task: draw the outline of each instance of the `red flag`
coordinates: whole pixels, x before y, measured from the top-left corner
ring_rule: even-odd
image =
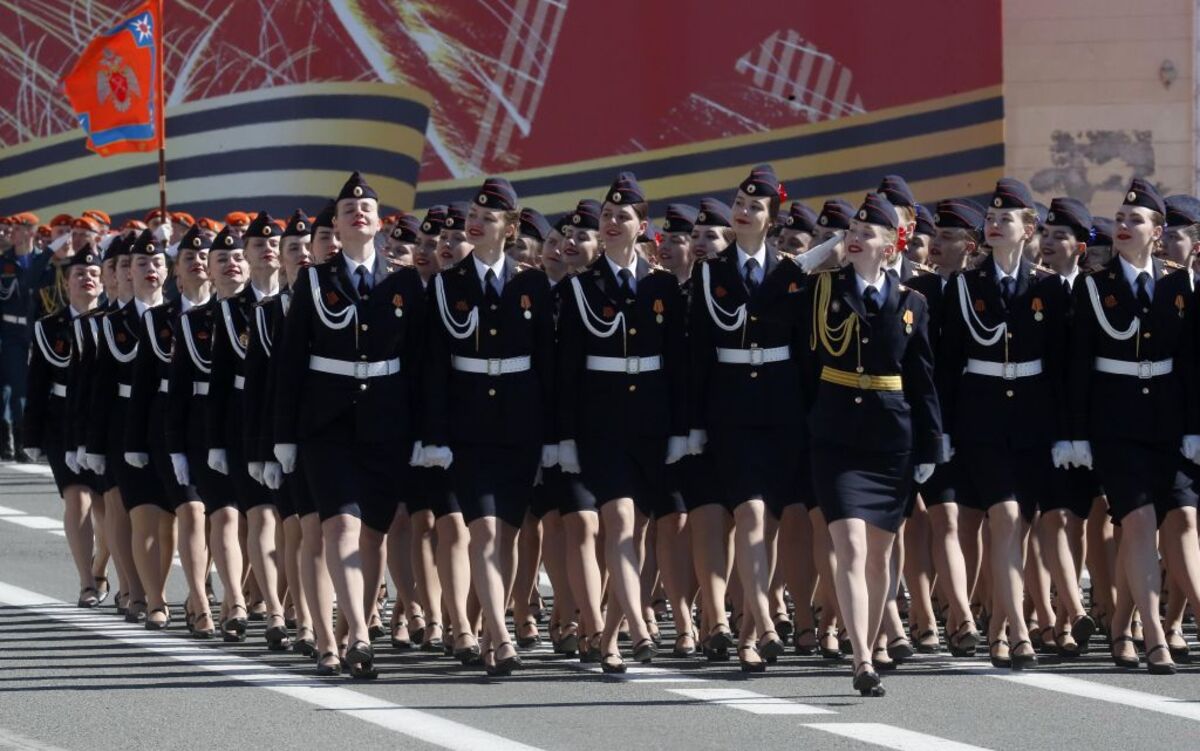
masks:
[[[161,148],[164,144],[162,73],[162,0],[146,0],[130,15],[89,44],[72,70],[63,80],[64,89],[79,122],[88,137],[87,147],[103,156],[120,153],[150,151]]]

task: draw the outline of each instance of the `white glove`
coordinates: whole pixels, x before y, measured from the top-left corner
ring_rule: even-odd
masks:
[[[274,455],[279,462],[285,474],[291,474],[295,469],[297,458],[297,444],[274,444],[273,449]]]
[[[70,233],[68,233],[51,242],[48,247],[48,248],[52,253],[57,251],[70,241],[71,237]]]
[[[931,477],[934,472],[936,465],[932,463],[923,463],[915,465],[914,470],[914,481],[918,484],[924,484]]]
[[[701,455],[707,442],[707,432],[703,430],[692,429],[687,436],[688,448],[689,455]]]
[[[558,444],[547,444],[542,446],[541,461],[541,467],[548,468],[555,466],[559,463],[559,448]]]
[[[689,444],[687,436],[671,436],[668,439],[665,463],[669,465],[675,463],[680,460],[685,456],[689,455]]]
[[[175,476],[179,485],[186,487],[191,484],[188,460],[184,454],[180,453],[171,453],[170,458]]]
[[[1051,450],[1053,465],[1057,468],[1062,469],[1066,469],[1071,466],[1074,455],[1072,443],[1068,441],[1056,441],[1053,445]]]
[[[228,475],[229,473],[227,454],[224,449],[215,448],[209,450],[207,456],[207,464],[210,469],[223,475]]]
[[[43,455],[41,449],[33,447],[24,447],[24,453],[31,461],[38,462]]]
[[[416,441],[414,444],[409,464],[412,466],[417,467],[426,466],[423,464],[424,458],[423,454],[424,452],[422,441]]]
[[[564,473],[579,474],[581,470],[576,442],[572,439],[559,441],[559,465]]]
[[[281,487],[284,476],[281,463],[269,461],[264,463],[262,473],[263,482],[270,490],[277,490]]]
[[[65,462],[72,473],[79,474],[83,468],[78,463],[76,451],[67,451],[65,454]]]
[[[439,467],[445,469],[449,469],[453,461],[453,455],[450,448],[441,446],[425,446],[423,449],[423,466],[430,467]]]
[[[167,221],[160,225],[151,233],[154,240],[165,243],[169,243],[172,235],[172,227],[169,221]]]
[[[124,461],[131,466],[140,469],[145,468],[149,463],[149,455],[145,453],[135,452],[124,452]]]
[[[259,484],[264,484],[264,462],[247,462],[247,472],[254,481]]]
[[[942,450],[943,456],[947,462],[954,457],[955,451],[952,445],[951,436],[946,433],[942,433]]]
[[[1083,468],[1092,469],[1093,459],[1089,441],[1071,441],[1074,466]]]
[[[109,233],[101,238],[98,244],[101,253],[107,252],[109,247],[115,238],[119,236],[118,233]]]
[[[103,454],[99,454],[85,453],[84,460],[81,465],[86,467],[98,475],[104,475],[106,467],[106,460]]]
[[[828,239],[794,258],[794,262],[806,273],[810,273],[821,266],[832,253],[834,248],[843,239],[844,231],[838,231]]]
[[[1200,464],[1200,435],[1185,435],[1182,440],[1181,449],[1183,456],[1195,463]]]

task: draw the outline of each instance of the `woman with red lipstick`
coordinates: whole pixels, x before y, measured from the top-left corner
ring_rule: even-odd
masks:
[[[551,389],[553,383],[554,319],[549,284],[541,270],[525,269],[503,254],[504,242],[517,232],[519,208],[515,191],[505,179],[488,178],[478,192],[467,216],[467,236],[473,247],[469,256],[434,278],[434,304],[424,374],[426,416],[424,441],[416,463],[449,469],[451,486],[470,532],[471,575],[481,607],[488,644],[482,655],[485,668],[490,675],[507,675],[522,665],[504,619],[515,573],[516,533],[524,518],[539,464],[555,464],[554,447],[545,443],[553,435]]]
[[[385,257],[374,249],[380,226],[377,193],[355,172],[338,193],[333,224],[342,245],[339,256],[300,273],[292,298],[283,335],[273,356],[283,377],[275,380],[273,452],[285,475],[299,469],[318,505],[329,568],[337,597],[339,618],[345,621],[348,644],[344,657],[352,678],[367,679],[377,677],[369,623],[382,579],[384,538],[395,517],[398,502],[393,471],[396,444],[409,445],[417,432],[414,408],[424,321],[423,291],[417,270],[404,267],[388,275]],[[333,669],[338,655],[320,649],[319,670]]]
[[[1143,179],[1134,179],[1115,218],[1113,245],[1117,255],[1104,269],[1090,275],[1074,288],[1075,329],[1073,333],[1070,371],[1071,461],[1075,466],[1094,467],[1106,494],[1114,522],[1121,526],[1117,566],[1129,589],[1119,589],[1111,626],[1113,661],[1120,667],[1136,668],[1139,663],[1131,624],[1134,606],[1143,616],[1146,665],[1151,674],[1173,674],[1176,669],[1159,617],[1160,593],[1159,546],[1166,566],[1193,604],[1200,600],[1196,579],[1188,574],[1198,569],[1195,524],[1197,497],[1182,461],[1200,459],[1200,407],[1194,394],[1195,319],[1190,269],[1168,274],[1152,253],[1161,238],[1166,206],[1154,187]]]
[[[206,416],[209,446],[208,467],[230,477],[247,524],[247,546],[251,569],[266,607],[266,642],[271,651],[285,651],[290,645],[278,583],[278,560],[275,537],[280,518],[268,489],[261,484],[263,463],[254,457],[254,445],[247,445],[244,423],[246,411],[262,408],[245,398],[246,361],[255,307],[262,299],[278,294],[279,250],[282,232],[268,212],[257,213],[244,235],[244,254],[250,270],[250,280],[234,297],[221,300],[219,306],[221,316],[215,323],[212,334],[212,368]]]
[[[594,261],[601,248],[599,228],[601,204],[593,199],[584,199],[578,202],[576,209],[571,215],[571,229],[564,233],[564,242],[562,246],[562,254],[569,273],[575,274],[580,272]]]
[[[1036,267],[1025,257],[1025,243],[1037,231],[1038,217],[1029,188],[1019,181],[1003,177],[997,184],[985,217],[985,235],[993,253],[977,268],[954,276],[942,332],[937,370],[946,434],[954,436],[962,465],[972,470],[961,475],[958,498],[987,513],[990,538],[990,579],[993,592],[989,636],[992,664],[1018,670],[1038,664],[1023,610],[1025,552],[1028,532],[1038,505],[1052,502],[1054,466],[1066,466],[1067,429],[1064,394],[1069,299],[1059,278]],[[1081,643],[1089,637],[1095,624],[1085,615],[1072,624],[1075,640]]]
[[[640,575],[645,527],[649,515],[668,516],[677,513],[667,494],[667,467],[686,455],[685,306],[676,280],[666,272],[654,271],[634,247],[646,229],[648,205],[633,173],[621,173],[608,191],[600,213],[600,231],[606,252],[570,282],[571,287],[563,293],[559,325],[559,380],[572,387],[560,389],[558,408],[559,459],[564,472],[579,475],[574,485],[576,514],[598,516],[602,528],[610,595],[599,646],[604,673],[625,672],[617,641],[622,616],[628,624],[635,661],[648,663],[658,651],[643,613]],[[588,605],[592,614],[600,609],[599,597]]]
[[[841,612],[853,649],[853,686],[865,696],[883,696],[875,659],[877,638],[890,592],[892,550],[914,479],[922,483],[932,474],[941,442],[938,399],[934,386],[926,302],[884,269],[885,259],[895,251],[900,215],[881,193],[870,193],[851,222],[845,245],[851,268],[819,276],[805,292],[802,302],[812,359],[806,364],[804,392],[814,400],[808,419],[813,441],[812,469],[815,492],[827,522],[837,559],[834,581]]]
[[[68,306],[60,311],[37,321],[34,327],[24,422],[25,451],[35,461],[44,456],[49,464],[57,487],[64,501],[64,529],[80,583],[77,605],[82,608],[98,608],[108,592],[101,592],[92,570],[95,541],[91,509],[99,493],[99,478],[89,470],[69,466],[65,459],[67,451],[69,379],[70,369],[76,346],[76,326],[81,331],[84,324],[80,317],[95,309],[100,292],[100,257],[91,246],[85,246],[68,259],[64,268],[67,279]],[[70,447],[73,460],[75,447]]]
[[[166,280],[167,266],[163,246],[147,230],[140,235],[131,248],[130,274],[134,299],[117,313],[104,319],[103,340],[95,372],[92,405],[108,400],[107,415],[93,415],[94,422],[88,440],[88,455],[106,455],[104,464],[111,462],[124,506],[129,513],[131,559],[144,590],[145,624],[147,629],[163,629],[170,623],[170,613],[165,600],[165,585],[174,546],[174,539],[163,540],[162,528],[169,526],[172,508],[156,473],[146,463],[125,461],[126,421],[132,414],[131,404],[132,386],[139,343],[146,333],[142,318],[146,311],[163,303],[162,289]],[[136,613],[140,602],[130,605]]]
[[[768,597],[779,514],[787,504],[802,502],[811,505],[811,489],[806,464],[795,460],[805,452],[804,408],[800,380],[803,335],[797,302],[805,276],[797,264],[783,261],[765,245],[766,234],[781,200],[779,181],[770,165],[760,165],[739,185],[732,211],[736,245],[698,265],[693,273],[693,296],[689,327],[693,402],[689,450],[699,454],[707,443],[712,451],[717,497],[735,516],[735,564],[743,591],[745,610],[738,651],[743,670],[757,672],[784,652],[784,644],[775,631]],[[721,615],[707,637],[726,637]]]

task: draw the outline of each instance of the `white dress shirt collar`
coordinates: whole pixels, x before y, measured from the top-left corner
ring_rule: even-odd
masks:
[[[859,296],[865,299],[865,291],[868,286],[872,286],[878,291],[879,295],[878,299],[882,301],[886,295],[887,286],[890,282],[889,276],[886,270],[881,269],[879,277],[874,282],[868,281],[855,272],[855,279]]]
[[[605,259],[610,267],[614,276],[620,281],[620,270],[626,269],[630,271],[632,276],[631,283],[635,283],[637,279],[637,264],[638,256],[634,254],[629,266],[622,266],[618,264],[609,256],[605,254]]]
[[[370,255],[365,258],[364,261],[360,262],[352,258],[347,254],[343,253],[341,254],[346,264],[347,270],[352,280],[356,281],[357,270],[361,267],[365,267],[367,272],[373,276],[375,263],[375,254],[373,250]]]
[[[1140,268],[1136,267],[1131,264],[1122,256],[1118,256],[1119,262],[1126,280],[1132,289],[1136,292],[1136,280],[1140,273],[1145,272],[1149,274],[1150,278],[1149,288],[1153,288],[1154,274],[1153,262],[1148,258],[1146,267]]]
[[[494,272],[497,280],[502,284],[504,277],[503,277],[505,261],[505,257],[502,253],[493,264],[489,265],[485,263],[476,255],[472,253],[472,256],[477,274],[481,284],[485,284],[487,271],[490,269]]]
[[[743,270],[746,263],[750,258],[754,258],[758,264],[760,270],[765,270],[766,260],[766,248],[765,242],[753,253],[748,253],[739,245],[736,246],[737,252],[739,272],[744,274]]]
[[[1070,274],[1059,274],[1065,280],[1066,280],[1070,288],[1073,289],[1076,280],[1080,273],[1077,265]]]

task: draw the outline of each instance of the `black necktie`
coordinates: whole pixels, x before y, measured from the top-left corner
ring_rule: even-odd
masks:
[[[867,314],[872,317],[878,314],[881,309],[878,298],[878,290],[873,286],[868,285],[865,289],[863,295],[864,303]]]
[[[1145,314],[1150,312],[1151,304],[1151,298],[1149,290],[1149,285],[1150,277],[1149,273],[1143,271],[1137,276],[1136,283],[1136,296],[1141,313]]]
[[[619,270],[620,286],[620,290],[624,299],[631,300],[635,297],[632,282],[632,273],[628,268],[623,268]]]
[[[490,303],[498,303],[500,299],[500,292],[498,284],[498,279],[493,269],[489,268],[485,275],[485,296]]]
[[[1009,308],[1015,289],[1016,280],[1012,277],[1006,276],[1000,279],[1001,295],[1005,309]]]
[[[753,295],[756,291],[759,285],[756,275],[756,273],[759,268],[759,262],[752,257],[747,259],[744,265],[744,279],[745,285],[749,293]]]
[[[365,266],[360,266],[355,270],[358,277],[357,286],[357,292],[360,297],[368,297],[371,287],[369,279],[369,272]]]

